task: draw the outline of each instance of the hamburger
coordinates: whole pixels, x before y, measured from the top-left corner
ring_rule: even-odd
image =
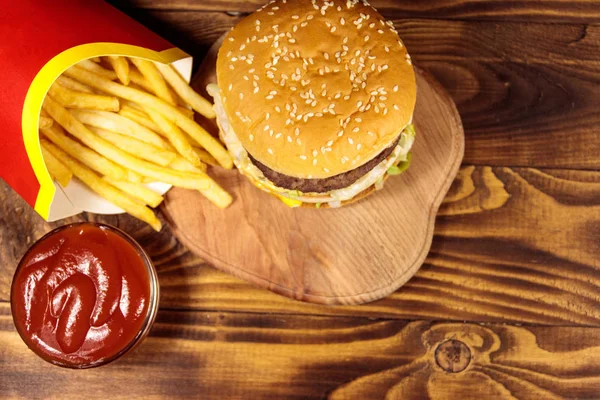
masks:
[[[381,187],[386,176],[401,173],[407,166],[415,136],[411,123],[416,99],[416,84],[411,59],[393,24],[385,19],[365,1],[275,0],[243,19],[225,37],[217,58],[217,85],[210,85],[208,90],[215,100],[215,109],[221,137],[240,172],[259,188],[278,197],[291,206],[338,207],[363,197]]]

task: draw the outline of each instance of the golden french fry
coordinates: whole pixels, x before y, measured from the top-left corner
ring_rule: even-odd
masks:
[[[161,129],[145,114],[127,105],[123,105],[118,113],[122,116],[136,122],[141,125],[158,133],[162,133]]]
[[[156,96],[173,105],[176,105],[175,99],[173,98],[163,77],[153,63],[147,60],[136,58],[130,58],[131,61],[146,79],[152,89],[152,91]]]
[[[87,126],[90,130],[100,137],[117,146],[128,153],[138,157],[155,163],[162,166],[168,166],[176,157],[176,153],[161,149],[142,141],[129,136],[103,129],[91,126]]]
[[[121,180],[128,179],[128,171],[124,168],[103,157],[92,150],[69,138],[63,130],[59,126],[55,125],[49,128],[41,130],[42,134],[53,143],[67,153],[90,168],[104,175]],[[140,178],[138,182],[142,179]]]
[[[50,118],[40,115],[39,120],[39,129],[45,129],[50,128],[53,124],[53,120]]]
[[[195,152],[192,146],[188,141],[185,134],[173,123],[165,118],[159,113],[147,107],[145,110],[150,117],[159,127],[168,139],[170,143],[174,146],[178,153],[195,166],[199,166],[201,162],[198,156]]]
[[[213,137],[194,121],[186,116],[177,108],[166,102],[151,95],[111,81],[99,75],[81,68],[77,66],[73,66],[66,71],[67,76],[78,80],[94,88],[102,90],[112,95],[142,104],[157,111],[182,129],[194,140],[205,149],[225,168],[231,169],[233,166],[233,162],[229,154],[219,141]]]
[[[193,120],[194,120],[194,111],[190,109],[183,107],[177,107],[180,112],[189,118]]]
[[[156,63],[155,65],[162,74],[165,79],[178,95],[197,112],[208,118],[215,118],[215,112],[211,103],[196,92],[189,85],[170,65]]]
[[[218,166],[218,162],[215,160],[213,156],[203,149],[196,147],[194,147],[194,149],[201,161],[209,165],[214,166]]]
[[[202,163],[197,166],[194,165],[178,154],[176,158],[172,161],[169,167],[179,171],[196,172],[206,172],[207,168],[206,164]]]
[[[83,60],[76,64],[77,66],[89,71],[93,72],[107,79],[112,80],[116,80],[117,76],[115,72],[104,68],[100,65],[88,59],[87,60]]]
[[[47,150],[47,142],[43,141],[41,143],[41,149],[44,160],[47,168],[49,172],[53,179],[57,181],[61,186],[66,187],[69,183],[72,178],[72,172],[62,163]]]
[[[130,81],[133,83],[137,85],[145,91],[151,93],[153,92],[152,88],[150,84],[147,80],[137,69],[131,68],[130,69]]]
[[[215,183],[211,188],[200,191],[206,198],[218,207],[223,209],[228,207],[231,203],[232,199],[231,195],[217,184]]]
[[[162,196],[145,186],[140,184],[131,183],[131,182],[115,180],[106,176],[102,178],[109,183],[122,191],[131,197],[153,208],[158,206],[164,200]]]
[[[66,108],[70,108],[89,109],[111,111],[118,111],[120,107],[119,104],[119,100],[115,97],[71,91],[54,81],[48,92],[50,95]]]
[[[198,173],[182,172],[159,166],[132,156],[106,140],[99,137],[93,133],[50,96],[47,96],[43,103],[43,107],[57,123],[64,127],[67,131],[87,146],[109,159],[143,176],[147,176],[161,182],[168,183],[178,187],[191,189],[202,190],[210,188],[214,183],[207,175]]]
[[[88,86],[81,83],[75,80],[61,74],[55,81],[64,87],[78,92],[94,94],[93,90]]]
[[[78,120],[84,124],[108,130],[126,135],[138,139],[162,149],[166,148],[164,139],[156,133],[141,125],[118,114],[103,111],[89,110],[70,110],[71,114]]]
[[[119,80],[125,85],[129,85],[130,80],[129,73],[129,64],[126,58],[119,56],[109,56],[105,58],[112,67],[116,74]]]
[[[135,217],[147,223],[157,231],[161,231],[161,224],[154,214],[149,208],[134,201],[120,191],[103,180],[91,170],[65,153],[57,147],[47,141],[46,146],[49,151],[72,171],[74,175],[78,178],[91,189],[107,200],[113,203]]]

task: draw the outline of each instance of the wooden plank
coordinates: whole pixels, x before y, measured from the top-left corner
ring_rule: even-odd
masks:
[[[600,91],[596,90],[600,82],[600,30],[599,26],[449,21],[396,21],[396,25],[417,64],[435,75],[452,96],[462,117],[466,135],[465,164],[584,169],[600,169],[600,116],[597,112],[597,106],[600,102]],[[131,14],[191,54],[203,55],[214,41],[240,19],[222,13],[153,11],[149,13],[138,11]]]
[[[155,235],[151,229],[127,216],[108,217],[80,216],[70,220],[91,219],[104,221],[127,230],[149,251],[158,269],[161,288],[161,308],[296,314],[342,315],[435,320],[442,319],[560,325],[600,325],[600,242],[597,237],[600,220],[600,172],[497,168],[467,166],[462,169],[440,210],[436,224],[436,234],[429,257],[417,275],[402,288],[387,298],[367,305],[352,307],[325,307],[295,302],[251,286],[209,267],[177,243],[167,230]],[[30,244],[57,223],[46,224],[10,189],[3,183],[0,189],[0,300],[8,300],[10,284],[16,263]]]
[[[39,398],[167,398],[240,399],[244,398],[313,399],[451,398],[477,399],[488,398],[596,398],[600,387],[600,330],[596,328],[552,327],[525,327],[452,323],[411,322],[355,318],[259,315],[203,312],[160,312],[150,336],[134,351],[113,364],[79,373],[47,364],[29,351],[13,329],[8,303],[0,303],[0,398]]]
[[[503,20],[558,22],[595,22],[600,21],[600,4],[592,0],[580,0],[576,1],[562,0],[545,1],[533,0],[511,1],[485,0],[474,1],[462,0],[437,0],[423,1],[401,0],[373,0],[369,2],[384,15],[400,18],[423,18],[446,19],[479,20]],[[251,0],[242,2],[227,0],[130,0],[118,2],[111,0],[114,5],[122,9],[137,8],[156,10],[192,10],[201,11],[252,12],[266,3],[266,0]]]

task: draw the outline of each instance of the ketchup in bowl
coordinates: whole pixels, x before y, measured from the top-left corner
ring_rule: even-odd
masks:
[[[132,348],[146,336],[155,317],[158,306],[158,287],[156,273],[150,259],[139,245],[125,233],[107,225],[87,223],[81,223],[61,227],[49,233],[33,245],[24,256],[16,270],[11,289],[11,304],[13,317],[17,330],[30,349],[45,360],[57,365],[74,368],[87,368],[105,364],[119,357]]]

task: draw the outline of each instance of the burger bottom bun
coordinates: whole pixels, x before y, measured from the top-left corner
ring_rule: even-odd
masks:
[[[328,203],[322,203],[318,208],[317,205],[319,203],[307,203],[303,202],[300,207],[307,208],[317,208],[321,209],[326,208],[332,208],[334,209],[350,205],[364,199],[377,191],[375,185],[371,185],[371,186],[364,190],[354,197],[348,200],[341,202],[341,207],[330,207]],[[383,177],[383,183],[388,179],[389,175],[385,174]]]

